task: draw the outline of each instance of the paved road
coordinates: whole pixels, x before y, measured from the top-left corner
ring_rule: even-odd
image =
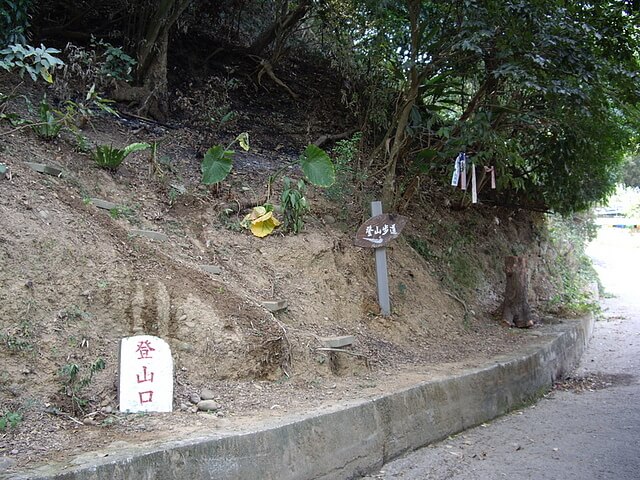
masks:
[[[564,389],[553,391],[534,406],[518,411],[429,447],[424,448],[388,464],[378,473],[370,475],[365,479],[440,480],[486,479],[585,480],[597,479],[626,480],[640,480],[640,234],[633,235],[628,231],[609,228],[603,231],[589,249],[606,291],[616,297],[603,299],[604,319],[596,323],[593,337],[581,363]]]

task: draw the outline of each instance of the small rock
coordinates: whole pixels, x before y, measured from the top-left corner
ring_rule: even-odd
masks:
[[[14,449],[9,452],[13,455],[17,455],[19,452],[19,450],[18,449]]]
[[[13,459],[6,457],[0,457],[0,472],[4,470],[7,470],[13,467],[17,464],[17,461]],[[17,454],[17,449],[16,452]]]
[[[212,390],[208,389],[204,389],[200,392],[200,396],[202,400],[212,400],[215,398],[215,394]]]
[[[187,353],[192,352],[195,350],[194,346],[186,342],[185,342],[178,340],[174,340],[170,343],[172,343],[172,347],[176,349]]]
[[[329,224],[333,224],[337,221],[336,220],[333,216],[329,215],[325,215],[324,218],[325,223],[331,225]]]
[[[110,406],[106,406],[102,408],[101,411],[104,414],[111,414],[113,412],[113,408]]]
[[[220,410],[221,406],[220,404],[213,400],[203,400],[197,404],[197,409],[201,411],[215,411]]]
[[[182,411],[186,411],[190,408],[189,407],[187,404],[183,403],[182,403],[180,405],[180,410]]]
[[[88,426],[94,425],[96,424],[93,418],[88,417],[83,420],[83,423],[86,425],[90,425]]]
[[[190,402],[194,404],[198,404],[202,399],[197,393],[192,393],[189,398]]]

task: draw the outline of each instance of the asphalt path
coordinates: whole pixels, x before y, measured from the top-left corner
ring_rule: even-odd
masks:
[[[640,233],[614,228],[602,228],[597,240],[591,244],[588,250],[607,293],[601,301],[603,312],[596,324],[589,346],[578,367],[564,384],[547,395],[536,404],[394,460],[365,479],[440,480],[484,479],[587,480],[593,479],[640,480]]]

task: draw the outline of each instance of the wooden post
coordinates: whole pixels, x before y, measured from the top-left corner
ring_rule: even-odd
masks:
[[[505,259],[505,269],[506,279],[505,294],[502,309],[502,319],[510,326],[515,326],[519,328],[527,328],[533,325],[530,308],[528,302],[528,278],[526,257],[508,256]]]
[[[391,312],[390,305],[388,278],[386,252],[386,247],[375,248],[376,270],[377,294],[382,316],[389,316]],[[382,214],[382,202],[378,201],[373,201],[371,204],[371,213],[373,217]]]

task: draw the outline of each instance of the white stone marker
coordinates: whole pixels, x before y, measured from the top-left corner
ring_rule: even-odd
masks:
[[[158,337],[147,335],[122,338],[120,348],[119,406],[120,412],[171,412],[173,405],[173,361],[169,345],[163,340]]]

